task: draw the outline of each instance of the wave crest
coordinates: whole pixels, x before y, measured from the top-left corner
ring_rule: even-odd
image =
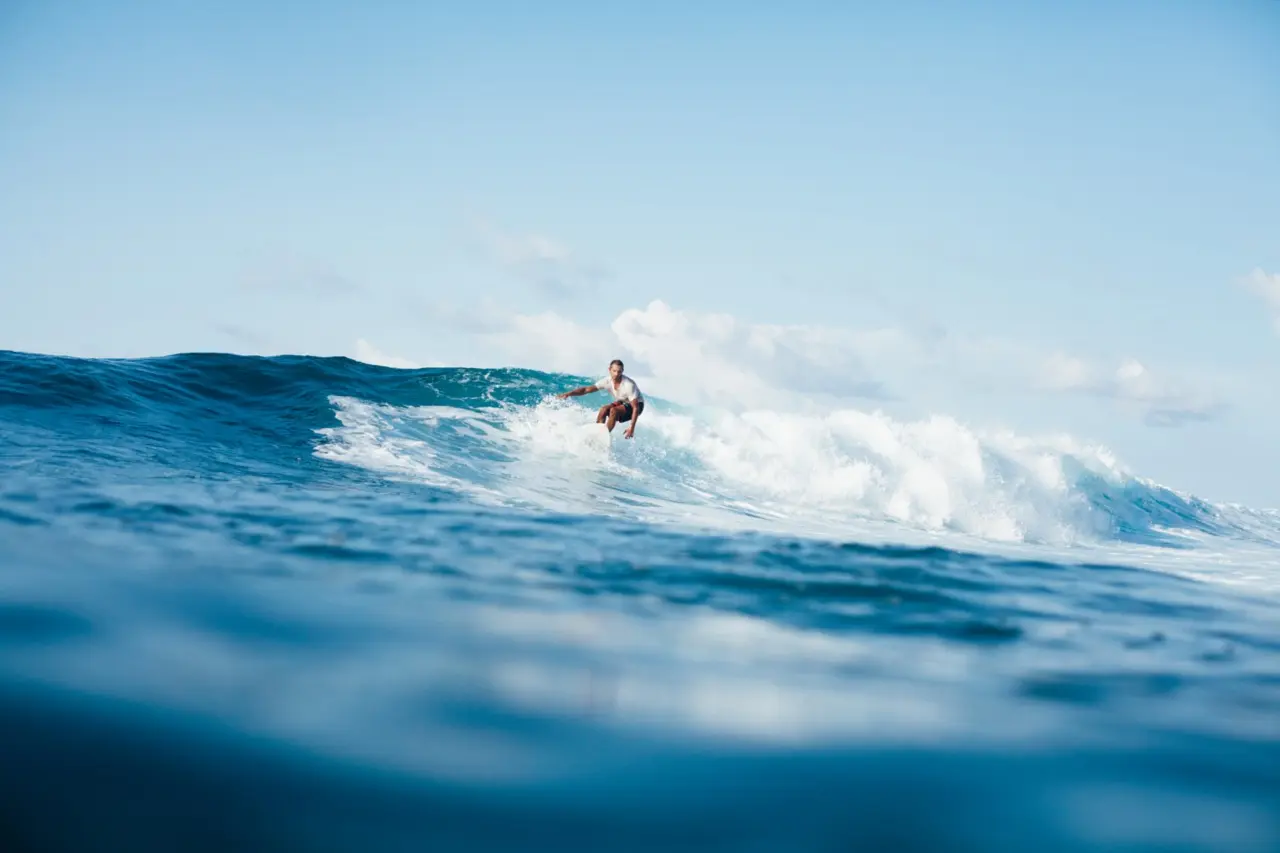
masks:
[[[944,531],[1006,542],[1120,541],[1151,545],[1185,545],[1198,538],[1226,537],[1274,546],[1280,543],[1280,513],[1214,505],[1132,475],[1105,449],[1062,436],[1043,438],[979,431],[944,415],[906,421],[852,407],[823,413],[680,407],[652,396],[634,442],[615,434],[605,453],[584,440],[594,402],[554,400],[552,394],[583,378],[518,369],[431,368],[399,371],[338,358],[183,355],[135,361],[74,359],[0,352],[0,413],[7,427],[56,430],[79,443],[102,440],[102,425],[123,428],[138,448],[166,466],[198,468],[215,448],[221,464],[304,477],[317,474],[298,467],[330,462],[449,490],[469,499],[567,513],[605,513],[641,520],[750,527],[868,540],[897,537],[907,528],[928,534]]]
[[[633,441],[624,440],[619,429],[604,454],[585,437],[592,413],[588,406],[544,398],[533,404],[500,403],[488,409],[461,407],[395,407],[337,395],[331,399],[341,426],[322,430],[318,456],[457,490],[486,501],[572,513],[607,513],[643,520],[768,527],[857,538],[905,526],[924,532],[953,532],[997,541],[1065,544],[1107,540],[1177,546],[1190,534],[1237,534],[1274,542],[1277,525],[1249,526],[1227,521],[1220,508],[1132,476],[1105,447],[1083,445],[1067,437],[1036,439],[1007,432],[982,433],[944,415],[903,422],[882,413],[845,409],[821,415],[764,411],[740,413],[650,405]]]

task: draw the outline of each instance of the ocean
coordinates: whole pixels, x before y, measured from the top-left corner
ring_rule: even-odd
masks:
[[[388,369],[339,358],[190,354],[142,360],[87,360],[9,352],[0,354],[0,843],[4,851],[406,850],[775,851],[1280,851],[1280,512],[1212,503],[1141,478],[1102,449],[1070,440],[982,432],[945,416],[909,422],[862,410],[730,413],[651,398],[633,440],[590,441],[595,401],[553,399],[586,378],[515,369]]]

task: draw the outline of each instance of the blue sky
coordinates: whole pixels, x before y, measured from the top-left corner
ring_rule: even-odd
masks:
[[[1280,325],[1280,115],[1280,3],[1240,2],[790,4],[789,8],[654,2],[623,11],[588,3],[359,4],[222,2],[195,9],[159,2],[16,2],[0,13],[0,347],[93,356],[140,356],[187,350],[345,354],[417,363],[498,363],[592,371],[619,350],[685,353],[687,361],[637,364],[671,388],[712,380],[700,359],[710,349],[731,360],[769,323],[827,329],[830,345],[819,352],[790,332],[797,358],[752,368],[779,385],[883,386],[885,398],[860,401],[912,416],[936,412],[1025,431],[1062,431],[1110,445],[1140,474],[1214,498],[1280,506],[1278,441]],[[733,315],[737,337],[697,345],[712,313]],[[660,299],[679,320],[647,309]]]

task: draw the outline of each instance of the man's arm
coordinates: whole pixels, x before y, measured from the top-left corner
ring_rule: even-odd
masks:
[[[632,404],[633,411],[632,418],[627,430],[624,434],[624,438],[631,438],[634,434],[636,424],[644,408],[644,401],[634,401]]]
[[[593,393],[599,390],[598,385],[583,386],[557,395],[558,399],[564,399],[570,397],[582,396],[589,393]]]

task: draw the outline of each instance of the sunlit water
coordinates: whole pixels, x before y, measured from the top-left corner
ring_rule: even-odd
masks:
[[[591,442],[587,407],[548,399],[578,380],[526,371],[386,370],[339,359],[190,356],[125,363],[8,354],[0,355],[0,823],[12,850],[530,850],[1280,850],[1280,517],[1268,511],[1216,506],[1130,476],[1104,450],[1008,435],[979,435],[944,417],[908,424],[870,413],[724,415],[651,401],[633,441]]]

